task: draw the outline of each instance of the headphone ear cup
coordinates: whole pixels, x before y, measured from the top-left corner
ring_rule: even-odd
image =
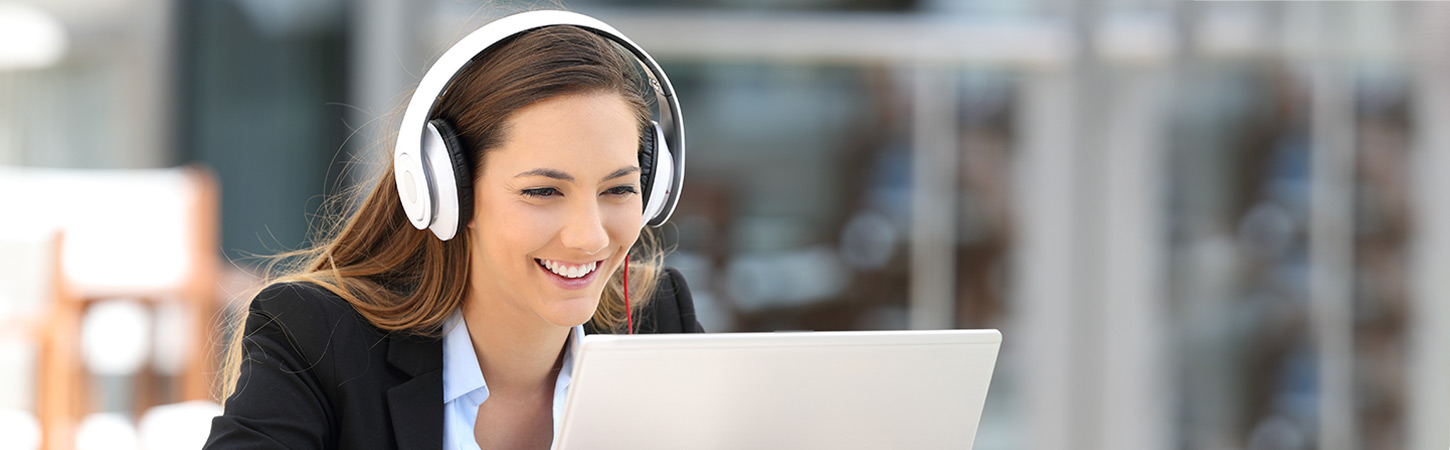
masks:
[[[639,166],[641,170],[641,184],[643,211],[643,223],[647,223],[653,218],[649,207],[654,188],[655,178],[658,156],[656,149],[660,135],[656,132],[659,123],[652,121],[642,132],[641,143],[639,151]]]
[[[664,134],[657,123],[653,123],[653,150],[650,157],[653,161],[650,165],[650,183],[646,188],[645,205],[643,219],[643,226],[660,226],[671,214],[673,207],[670,205],[675,182],[675,161],[667,142],[663,140]]]
[[[456,189],[457,208],[458,214],[456,229],[461,228],[470,221],[473,207],[473,183],[471,158],[454,127],[445,119],[434,119],[427,122],[435,128],[444,144],[453,174],[454,186],[451,187]],[[439,189],[446,189],[450,187],[439,185]],[[450,205],[440,205],[440,208],[448,208]]]

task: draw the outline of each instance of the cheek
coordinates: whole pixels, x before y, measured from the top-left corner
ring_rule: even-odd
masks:
[[[608,234],[619,244],[629,247],[636,241],[641,232],[642,223],[641,206],[638,200],[621,204],[608,206],[603,208],[601,220]]]
[[[544,246],[549,240],[550,234],[559,221],[544,209],[522,204],[514,203],[499,205],[487,212],[491,217],[479,222],[487,225],[477,230],[489,244],[490,252],[497,257],[516,257],[522,254],[526,254]]]

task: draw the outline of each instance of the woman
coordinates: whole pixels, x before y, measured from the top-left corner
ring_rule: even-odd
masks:
[[[207,448],[548,448],[555,433],[577,341],[584,332],[700,332],[687,286],[677,272],[660,268],[661,252],[647,245],[635,248],[644,224],[662,224],[677,198],[682,157],[679,112],[668,83],[654,62],[602,23],[568,12],[530,12],[498,20],[454,45],[424,77],[402,122],[393,166],[330,237],[310,252],[300,271],[277,279],[254,298],[228,353],[224,379],[225,413],[214,420]],[[635,52],[662,92],[663,128],[651,121],[646,95],[655,96],[629,52]]]

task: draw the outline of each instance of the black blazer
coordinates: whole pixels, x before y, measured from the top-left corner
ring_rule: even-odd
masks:
[[[277,284],[262,290],[252,302],[245,325],[244,358],[236,391],[226,402],[223,415],[214,418],[205,449],[266,448],[317,449],[371,449],[436,450],[442,447],[444,416],[441,339],[391,335],[372,326],[342,298],[314,284]],[[668,268],[655,298],[635,319],[637,333],[702,332],[687,285],[679,272]],[[599,331],[586,326],[586,333]]]

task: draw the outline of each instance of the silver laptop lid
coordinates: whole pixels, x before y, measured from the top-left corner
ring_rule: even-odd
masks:
[[[733,449],[758,448],[827,449],[858,448],[969,449],[973,442],[1001,340],[998,330],[942,330],[934,331],[895,331],[703,334],[687,335],[586,335],[573,368],[572,383],[555,449]]]

